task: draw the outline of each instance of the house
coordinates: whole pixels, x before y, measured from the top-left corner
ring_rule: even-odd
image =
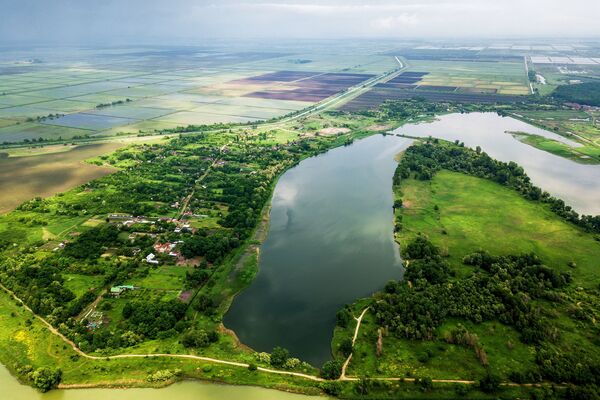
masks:
[[[169,253],[178,245],[175,243],[165,242],[167,243],[156,243],[154,246],[155,251],[159,253]]]
[[[155,264],[155,265],[159,264],[159,261],[155,259],[155,254],[151,253],[146,256],[146,262],[151,264]]]
[[[119,286],[115,286],[110,288],[110,295],[113,296],[117,297],[125,291],[125,289]]]
[[[132,285],[117,285],[119,286],[114,286],[110,288],[110,295],[117,297],[121,294],[127,290],[133,290],[136,288]]]

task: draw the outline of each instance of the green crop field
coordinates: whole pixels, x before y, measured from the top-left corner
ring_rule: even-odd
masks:
[[[410,70],[428,72],[418,84],[425,86],[446,86],[459,87],[458,91],[475,91],[480,90],[484,92],[493,90],[499,94],[516,95],[530,95],[524,64],[517,62],[490,62],[456,61],[416,60],[409,60]]]

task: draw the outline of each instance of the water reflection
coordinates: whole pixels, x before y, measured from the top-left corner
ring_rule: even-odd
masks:
[[[342,306],[379,289],[389,280],[401,278],[401,262],[398,250],[393,238],[392,178],[396,165],[393,156],[410,144],[411,140],[379,135],[355,142],[350,146],[333,150],[323,155],[305,160],[282,176],[274,192],[268,237],[262,247],[259,274],[250,287],[239,295],[225,319],[226,325],[235,330],[242,341],[259,351],[269,351],[276,345],[286,347],[296,356],[317,365],[330,358],[330,344],[336,313]]]
[[[515,161],[523,167],[532,180],[534,184],[562,199],[582,214],[600,215],[600,166],[581,164],[552,154],[522,143],[506,132],[511,131],[518,131],[535,134],[564,142],[568,140],[552,132],[535,127],[510,117],[501,117],[494,113],[472,113],[468,114],[451,114],[440,117],[435,122],[419,124],[411,124],[400,127],[393,132],[418,137],[434,136],[452,141],[458,140],[473,148],[479,146],[492,157],[504,161]]]

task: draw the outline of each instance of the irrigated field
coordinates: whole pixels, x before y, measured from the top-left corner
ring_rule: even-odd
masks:
[[[8,61],[0,72],[0,143],[46,140],[56,140],[99,135],[107,136],[122,133],[132,134],[171,128],[179,126],[234,122],[243,123],[274,118],[299,110],[357,84],[371,76],[391,70],[397,65],[393,57],[376,55],[338,56],[326,53],[262,52],[224,50],[220,53],[199,48],[165,49],[92,50],[84,55],[73,55],[61,49],[55,54],[31,54],[42,62],[16,66]],[[2,58],[23,57],[6,52]]]

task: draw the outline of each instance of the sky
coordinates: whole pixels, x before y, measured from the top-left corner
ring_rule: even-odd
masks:
[[[262,1],[226,0],[216,1],[206,0],[0,0],[0,43],[63,43],[67,44],[100,43],[166,43],[220,38],[308,39],[325,38],[460,38],[600,37],[600,1],[596,0],[335,0],[266,0]]]

